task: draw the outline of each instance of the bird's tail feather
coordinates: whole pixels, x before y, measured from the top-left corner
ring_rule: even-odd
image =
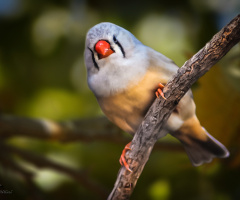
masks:
[[[172,134],[177,138],[178,138],[183,145],[190,160],[194,166],[198,166],[204,163],[208,163],[212,161],[212,159],[216,157],[223,158],[227,157],[229,156],[229,152],[223,144],[222,144],[207,132],[204,128],[200,126],[200,125],[197,119],[195,126],[194,124],[195,127],[189,128],[189,129],[185,127],[181,130],[177,131],[177,134]],[[186,133],[189,131],[195,131],[195,133]],[[199,126],[198,129],[196,126]],[[187,126],[189,127],[189,123]]]
[[[184,147],[189,158],[194,166],[198,166],[204,163],[208,163],[212,161],[212,159],[216,157],[223,158],[228,157],[229,155],[229,153],[225,146],[213,137],[203,128],[207,136],[207,140],[206,141],[196,140],[192,138],[192,144],[188,145],[189,144],[184,144]]]

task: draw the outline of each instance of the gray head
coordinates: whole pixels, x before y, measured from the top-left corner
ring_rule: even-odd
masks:
[[[104,22],[96,25],[89,30],[86,37],[85,48],[85,63],[87,67],[88,70],[95,71],[100,70],[98,69],[102,67],[102,61],[99,54],[98,53],[95,48],[98,41],[106,41],[110,46],[110,47],[114,54],[112,56],[120,58],[123,58],[130,57],[133,52],[135,45],[135,43],[140,43],[131,33],[123,28],[116,25],[108,22]],[[91,63],[92,63],[96,69],[92,69],[87,66]]]
[[[85,50],[84,54],[85,62],[88,74],[88,83],[90,87],[95,94],[104,95],[115,90],[119,90],[123,83],[119,83],[119,79],[123,82],[127,84],[132,77],[134,72],[138,75],[138,70],[143,72],[143,68],[138,65],[144,64],[141,54],[143,53],[144,49],[142,44],[135,38],[133,34],[123,28],[111,23],[105,22],[96,25],[89,30],[86,37]],[[107,92],[105,91],[101,92],[102,88],[103,89],[101,84],[103,84],[110,90]]]

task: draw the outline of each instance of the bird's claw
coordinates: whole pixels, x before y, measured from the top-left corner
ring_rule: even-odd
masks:
[[[120,157],[119,161],[122,166],[126,166],[125,167],[129,172],[133,172],[132,171],[129,166],[127,162],[126,163],[125,155],[127,150],[131,150],[130,146],[131,144],[131,142],[129,142],[124,148]]]
[[[162,90],[164,87],[164,85],[160,83],[158,85],[157,92],[156,90],[155,94],[157,97],[158,98],[159,98],[159,94],[163,99],[167,100],[166,99],[164,95]]]

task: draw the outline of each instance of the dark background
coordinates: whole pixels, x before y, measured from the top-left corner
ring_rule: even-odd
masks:
[[[0,0],[0,115],[18,116],[56,120],[66,120],[96,117],[102,115],[99,107],[93,95],[87,86],[83,55],[85,36],[89,28],[98,23],[105,21],[115,23],[131,31],[140,41],[171,58],[180,66],[209,41],[211,37],[240,12],[240,1],[235,0],[203,1],[192,0],[158,1],[150,0],[146,1],[76,0]],[[216,159],[211,163],[197,168],[192,167],[185,153],[168,150],[162,151],[154,150],[139,180],[131,199],[168,200],[178,199],[191,200],[240,200],[240,147],[240,46],[236,45],[224,58],[194,85],[193,89],[194,97],[197,107],[197,114],[203,126],[215,137],[228,147],[231,153],[230,159]],[[35,152],[61,164],[76,169],[86,170],[90,179],[97,182],[109,192],[113,187],[119,167],[118,159],[124,145],[98,141],[89,143],[77,142],[64,144],[59,142],[43,141],[19,137],[12,137],[7,143],[31,152]],[[40,169],[14,156],[15,161],[25,169],[34,173],[33,181],[30,186],[23,177],[1,165],[0,160],[0,192],[7,189],[12,194],[0,194],[0,199],[47,199],[101,199],[97,194],[63,174],[49,169]],[[169,135],[163,142],[175,142]],[[35,190],[30,192],[33,183]]]

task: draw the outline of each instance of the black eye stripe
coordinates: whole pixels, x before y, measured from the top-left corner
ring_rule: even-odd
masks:
[[[118,40],[117,39],[115,35],[113,37],[113,42],[118,45],[122,53],[124,58],[125,58],[125,52],[122,46]]]
[[[95,68],[99,70],[99,67],[95,60],[93,51],[89,48],[88,48],[91,52],[92,56],[92,60],[94,64]]]
[[[115,36],[114,34],[113,39],[114,43],[117,43],[118,41]]]

